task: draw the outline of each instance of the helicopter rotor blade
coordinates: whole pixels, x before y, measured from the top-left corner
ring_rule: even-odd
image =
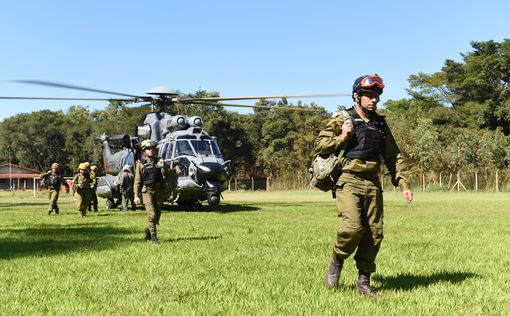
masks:
[[[217,101],[240,100],[244,100],[267,99],[272,99],[295,98],[300,98],[323,97],[346,96],[351,96],[351,94],[343,93],[327,93],[323,94],[311,94],[289,95],[263,96],[255,96],[233,97],[215,97],[193,98],[183,98],[178,100],[182,102],[201,101]]]
[[[319,112],[323,110],[322,108],[315,108],[295,107],[275,106],[253,105],[230,104],[219,103],[201,102],[200,102],[191,102],[187,104],[192,104],[208,106],[223,107],[235,107],[256,108],[270,109],[285,110],[305,111],[312,112]]]
[[[94,92],[100,93],[111,94],[130,97],[138,99],[150,99],[150,97],[144,96],[139,96],[128,94],[109,91],[90,88],[79,86],[72,85],[53,82],[48,81],[34,80],[14,80],[13,82],[28,84],[48,86],[78,90]]]
[[[113,101],[134,102],[138,102],[139,100],[135,98],[126,99],[114,98],[78,98],[56,97],[26,97],[4,96],[0,96],[0,99],[10,100],[74,100],[95,101]]]

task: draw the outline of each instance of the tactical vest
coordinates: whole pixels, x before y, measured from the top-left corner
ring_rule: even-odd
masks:
[[[60,185],[60,180],[58,176],[54,176],[50,175],[47,180],[47,183],[48,187],[58,188]]]
[[[154,161],[150,161],[143,159],[141,161],[144,167],[142,176],[143,184],[148,185],[156,183],[162,183],[163,181],[163,177],[162,173],[161,168],[157,167],[156,162]]]
[[[375,115],[367,122],[362,119],[352,107],[346,111],[352,116],[354,136],[350,138],[350,142],[347,148],[345,157],[348,159],[359,159],[367,161],[379,161],[384,150],[384,146],[386,139],[387,126],[383,116]]]

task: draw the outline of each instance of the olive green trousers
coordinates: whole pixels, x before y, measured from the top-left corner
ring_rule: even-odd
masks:
[[[340,258],[345,259],[355,252],[354,258],[358,269],[362,271],[373,273],[376,269],[375,260],[379,250],[383,237],[383,202],[382,191],[378,177],[370,175],[343,173],[337,183],[336,191],[337,209],[339,220],[339,224],[333,250],[334,254]]]
[[[76,202],[76,206],[80,216],[83,217],[85,216],[88,208],[90,204],[90,200],[91,196],[90,189],[78,189],[75,193],[74,198],[75,196]]]
[[[148,224],[149,229],[151,233],[156,232],[156,225],[158,225],[161,216],[161,212],[163,204],[163,201],[165,197],[164,190],[160,189],[150,188],[145,186],[142,190],[142,197],[147,216]]]
[[[55,213],[59,213],[59,209],[57,203],[59,196],[59,191],[53,188],[49,188],[48,191],[48,200],[49,198],[48,212],[56,211],[55,212]]]

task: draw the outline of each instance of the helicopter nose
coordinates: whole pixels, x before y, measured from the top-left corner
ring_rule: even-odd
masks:
[[[203,184],[207,181],[220,182],[224,182],[226,178],[225,177],[225,170],[222,164],[211,162],[203,162],[197,166],[196,175],[196,179],[198,183]]]

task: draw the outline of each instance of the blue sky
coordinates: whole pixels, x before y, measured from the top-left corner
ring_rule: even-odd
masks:
[[[91,97],[112,97],[107,95],[13,83],[9,80],[46,80],[140,95],[155,86],[163,85],[184,92],[194,92],[200,89],[219,92],[224,96],[350,92],[353,80],[361,74],[379,73],[385,80],[387,86],[382,97],[382,101],[407,97],[408,76],[419,72],[432,73],[440,70],[446,59],[462,60],[460,54],[471,51],[470,41],[502,40],[510,37],[509,1],[348,1],[248,1],[56,1],[3,1],[0,7],[0,96]],[[90,109],[104,109],[105,102],[49,101],[0,101],[0,120],[16,114],[44,109],[63,110],[73,104],[88,105]],[[339,105],[351,105],[349,97],[305,99],[323,105],[331,112]]]

